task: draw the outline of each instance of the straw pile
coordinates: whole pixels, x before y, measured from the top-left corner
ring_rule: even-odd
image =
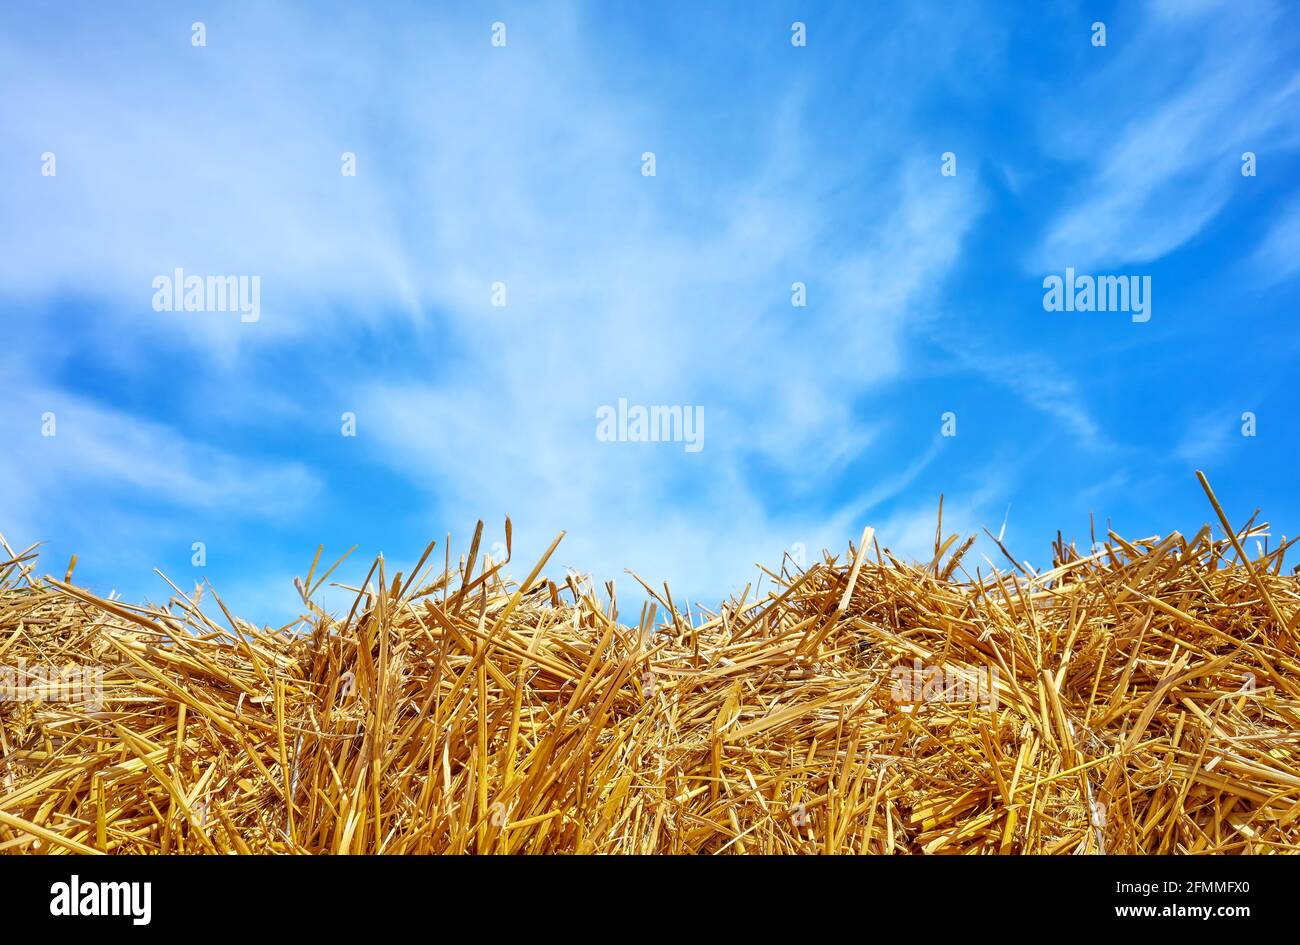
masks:
[[[1128,542],[1114,534],[1086,556],[1057,538],[1054,568],[1037,574],[1013,561],[996,570],[962,564],[971,543],[937,534],[933,561],[906,565],[866,535],[844,555],[769,572],[772,590],[732,600],[715,615],[681,607],[659,588],[635,625],[619,623],[608,595],[572,575],[562,584],[540,577],[545,559],[518,585],[473,544],[460,561],[427,553],[411,576],[390,575],[378,559],[347,614],[327,615],[311,599],[330,576],[313,568],[299,584],[310,633],[258,629],[179,590],[166,607],[132,607],[37,572],[33,554],[9,551],[0,569],[0,661],[102,667],[102,704],[12,701],[0,705],[0,850],[33,853],[488,853],[1274,853],[1300,846],[1300,584],[1281,570],[1286,545],[1267,551],[1262,524],[1233,531],[1214,502],[1224,530]]]

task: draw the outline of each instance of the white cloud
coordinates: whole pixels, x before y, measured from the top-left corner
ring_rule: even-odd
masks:
[[[548,302],[489,316],[505,327],[470,339],[450,378],[438,383],[363,383],[359,419],[381,442],[376,453],[403,471],[421,470],[440,516],[465,528],[476,517],[511,515],[533,539],[520,556],[527,561],[562,527],[571,533],[558,560],[583,570],[625,565],[694,596],[740,585],[755,561],[773,561],[796,540],[810,548],[837,547],[875,505],[894,495],[933,458],[933,449],[898,484],[879,487],[830,509],[802,502],[796,514],[772,510],[783,496],[831,491],[831,477],[881,433],[853,415],[853,399],[897,375],[906,316],[919,311],[955,255],[975,207],[970,192],[926,187],[909,173],[892,190],[896,210],[866,245],[858,245],[810,287],[819,297],[815,310],[789,308],[788,287],[765,278],[772,250],[750,251],[751,232],[728,221],[700,241],[671,241],[662,252],[647,257],[596,248],[551,277]],[[690,455],[677,444],[602,443],[595,439],[595,409],[622,397],[634,403],[702,404],[706,415],[704,450]],[[608,325],[576,315],[580,297],[611,318]],[[627,235],[634,241],[668,221],[651,218]],[[693,293],[704,294],[704,304],[672,304]],[[776,205],[746,213],[780,216]],[[756,461],[776,470],[760,476]],[[700,317],[715,308],[726,316]],[[603,284],[616,271],[617,285]]]
[[[6,447],[0,454],[0,518],[11,541],[27,542],[47,539],[55,528],[74,528],[79,534],[101,536],[110,517],[118,529],[130,528],[131,515],[121,510],[132,501],[155,504],[155,520],[135,522],[136,527],[155,531],[165,527],[167,510],[218,510],[234,518],[245,516],[273,519],[288,515],[311,501],[320,485],[312,473],[299,464],[251,461],[201,443],[180,431],[96,404],[91,400],[30,382],[21,383],[12,375],[13,384],[0,417],[0,440]],[[52,414],[53,437],[43,435],[47,414]],[[109,517],[98,510],[106,506],[120,509]]]
[[[1240,435],[1241,423],[1240,412],[1229,409],[1218,409],[1201,413],[1189,419],[1185,424],[1183,432],[1172,453],[1190,469],[1201,468],[1220,459],[1228,451],[1233,438]]]
[[[310,18],[278,12],[229,12],[210,26],[207,50],[126,35],[111,52],[93,39],[105,23],[88,14],[65,47],[34,49],[0,39],[1,118],[19,150],[58,152],[59,177],[0,180],[0,207],[7,218],[31,221],[31,232],[0,259],[0,282],[11,297],[45,298],[68,289],[101,301],[105,317],[50,345],[112,343],[115,352],[172,344],[210,357],[240,403],[255,403],[269,385],[261,355],[312,348],[301,368],[317,402],[358,411],[359,446],[420,489],[430,532],[514,516],[526,560],[562,528],[571,532],[556,561],[606,573],[625,565],[696,595],[739,585],[753,561],[774,561],[789,544],[836,547],[933,457],[923,455],[904,477],[831,504],[832,480],[883,436],[889,423],[856,417],[854,401],[904,371],[909,333],[929,310],[981,204],[974,161],[955,180],[940,177],[936,155],[900,158],[897,141],[908,140],[907,89],[873,112],[870,143],[827,161],[802,144],[805,91],[796,83],[743,131],[747,146],[722,161],[651,96],[604,80],[584,22],[569,8],[517,14],[508,50],[493,50],[474,17],[446,19],[441,28],[394,37],[358,16]],[[290,508],[312,477],[294,466],[242,464],[161,427],[64,396],[67,459],[49,461],[51,496],[96,478],[164,502],[267,512]],[[149,310],[151,277],[182,265],[188,272],[262,275],[262,321],[164,316]],[[622,397],[637,402],[705,406],[705,450],[688,455],[677,445],[600,444],[594,437],[595,408]],[[956,42],[961,27],[929,22],[910,42],[928,47]],[[352,69],[357,47],[384,50],[384,70]],[[867,216],[845,219],[844,191],[869,192]],[[790,282],[808,282],[809,308],[789,306]],[[404,330],[422,342],[409,353],[382,346]],[[892,48],[889,36],[863,36],[863,56]],[[358,177],[339,176],[342,151],[358,153]],[[658,177],[640,176],[642,151],[658,152]],[[506,282],[509,305],[490,307],[489,284]],[[790,494],[802,497],[795,512],[777,508]]]
[[[1300,270],[1300,197],[1295,197],[1283,208],[1253,254],[1251,261],[1256,276],[1264,285],[1270,285],[1289,279]]]
[[[1049,135],[1063,160],[1082,161],[1089,172],[1033,253],[1032,268],[1054,271],[1068,265],[1082,270],[1159,259],[1194,237],[1244,185],[1239,171],[1241,152],[1296,147],[1300,133],[1300,86],[1294,81],[1277,89],[1275,81],[1283,51],[1276,38],[1277,5],[1263,2],[1248,5],[1183,7],[1176,18],[1164,7],[1132,37],[1115,38],[1114,47],[1089,51],[1097,60],[1096,78],[1057,103],[1061,118]],[[1181,49],[1178,56],[1152,56],[1152,50]]]

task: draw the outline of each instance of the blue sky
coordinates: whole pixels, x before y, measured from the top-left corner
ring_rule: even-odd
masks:
[[[396,570],[449,532],[461,552],[482,517],[489,546],[512,516],[520,573],[565,528],[552,573],[571,567],[632,590],[625,567],[705,603],[738,589],[793,545],[840,550],[868,524],[896,554],[929,558],[940,492],[948,531],[1000,530],[1019,558],[1046,564],[1057,530],[1087,545],[1090,517],[1130,538],[1194,530],[1213,516],[1192,471],[1203,468],[1236,522],[1261,507],[1277,538],[1300,527],[1294,389],[1300,342],[1300,7],[1262,2],[838,4],[807,0],[789,3],[409,4],[240,3],[7,5],[0,18],[0,201],[5,237],[0,263],[0,530],[13,546],[45,541],[44,570],[60,573],[75,550],[80,581],[136,599],[168,597],[155,566],[183,587],[206,578],[249,619],[279,623],[296,614],[292,582],[322,543],[328,559],[358,544],[351,580],[381,551]],[[262,317],[249,324],[230,312],[155,312],[152,279],[180,267],[190,274],[259,276]],[[618,402],[705,407],[705,448],[597,440],[595,410]],[[1043,310],[1044,277],[1076,272],[1151,277],[1153,317]],[[191,566],[193,541],[207,545],[207,567]],[[356,177],[340,174],[343,151],[357,155]],[[807,306],[791,306],[793,282],[807,285]],[[806,23],[807,46],[791,45],[793,22]],[[341,436],[342,413],[356,414],[356,437]],[[955,413],[957,436],[940,435],[943,413]],[[490,304],[492,283],[506,284],[507,305]],[[207,46],[192,46],[192,22],[204,22]],[[492,23],[506,23],[506,46],[492,46]],[[956,154],[956,176],[941,174],[943,153]],[[1244,412],[1256,415],[1256,436],[1241,435]],[[1246,151],[1256,154],[1257,176],[1241,174]],[[1092,45],[1095,21],[1106,23],[1106,46]],[[57,435],[42,436],[43,414],[56,415]]]

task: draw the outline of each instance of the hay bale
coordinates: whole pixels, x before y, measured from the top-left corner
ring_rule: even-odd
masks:
[[[1205,484],[1228,538],[1200,532],[1127,542],[1115,534],[1086,556],[1058,539],[1053,569],[968,574],[961,565],[972,543],[938,539],[930,563],[904,565],[866,535],[845,555],[768,573],[775,587],[760,600],[732,599],[718,614],[682,612],[664,588],[636,626],[621,624],[587,579],[559,586],[539,576],[556,543],[520,584],[504,579],[501,562],[476,573],[478,534],[463,565],[428,576],[431,545],[412,576],[391,578],[378,559],[345,616],[329,616],[311,601],[331,572],[298,582],[311,633],[260,631],[222,611],[220,623],[180,590],[166,607],[129,607],[38,571],[33,553],[7,550],[0,568],[0,666],[75,665],[101,671],[99,697],[0,704],[0,849],[7,852],[352,853],[1265,853],[1295,851],[1299,843],[1300,585],[1281,571],[1287,544],[1248,560],[1240,539],[1263,537],[1265,525],[1234,532]]]

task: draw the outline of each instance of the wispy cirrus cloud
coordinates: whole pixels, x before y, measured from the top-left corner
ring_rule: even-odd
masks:
[[[836,546],[875,491],[792,513],[775,511],[785,496],[829,489],[830,478],[880,434],[853,412],[853,399],[903,371],[905,314],[921,306],[959,251],[960,235],[979,207],[973,190],[920,185],[914,173],[904,173],[894,184],[895,216],[832,265],[808,277],[816,313],[789,307],[789,283],[774,283],[767,271],[806,272],[795,247],[778,256],[748,251],[755,232],[726,217],[711,236],[673,237],[671,221],[649,217],[626,236],[638,241],[659,230],[660,252],[639,258],[616,248],[596,250],[551,276],[545,302],[524,301],[524,311],[548,329],[509,344],[498,330],[472,340],[450,376],[435,383],[362,382],[356,397],[386,460],[401,470],[427,470],[438,514],[455,522],[508,513],[531,524],[534,538],[521,554],[539,550],[542,536],[567,528],[566,561],[617,560],[694,595],[735,583],[754,561],[770,560],[797,540],[809,547]],[[595,409],[625,396],[640,402],[698,404],[705,408],[705,450],[686,456],[680,447],[599,442],[595,437]],[[779,218],[784,200],[754,189],[738,215]],[[584,302],[609,320],[574,324]],[[701,318],[693,293],[725,316]],[[499,316],[510,326],[513,302]]]
[[[1271,286],[1292,278],[1300,271],[1300,195],[1289,200],[1281,209],[1255,249],[1250,260],[1252,275],[1262,285]]]
[[[1051,146],[1062,161],[1081,162],[1086,172],[1033,251],[1030,265],[1051,270],[1070,264],[1084,270],[1102,266],[1156,260],[1194,238],[1242,186],[1241,155],[1247,151],[1263,153],[1300,146],[1300,69],[1294,65],[1295,42],[1279,36],[1280,6],[1267,0],[1245,4],[1156,4],[1131,36],[1112,31],[1110,45],[1089,52],[1100,65],[1073,94],[1066,94],[1046,131]],[[1177,50],[1177,56],[1153,56],[1156,49]],[[1289,79],[1277,83],[1278,72]]]
[[[822,148],[809,146],[808,113],[827,90],[814,72],[728,114],[737,148],[717,150],[708,124],[612,77],[621,64],[610,45],[594,41],[592,7],[511,8],[511,46],[493,50],[481,15],[451,10],[417,38],[357,12],[312,21],[290,8],[230,11],[208,24],[209,47],[194,51],[183,32],[132,68],[106,68],[120,53],[91,43],[102,23],[80,23],[88,61],[76,64],[58,44],[11,45],[0,72],[19,92],[0,111],[28,152],[57,151],[59,178],[0,185],[5,212],[35,221],[32,236],[0,263],[0,278],[11,297],[40,297],[71,288],[98,300],[105,314],[72,341],[87,346],[110,339],[125,366],[184,351],[222,402],[211,410],[250,426],[275,403],[280,426],[332,428],[343,409],[357,412],[357,450],[418,497],[424,535],[510,514],[525,524],[522,555],[567,528],[566,560],[600,571],[632,566],[698,594],[734,585],[754,560],[770,560],[792,543],[836,545],[881,492],[876,482],[839,496],[838,478],[890,428],[888,417],[865,422],[854,401],[906,371],[909,334],[932,304],[983,204],[976,165],[956,180],[938,175],[938,154],[900,155],[893,142],[910,133],[910,99],[931,91],[920,86],[874,105],[864,131]],[[265,458],[238,481],[218,473],[217,486],[190,481],[194,463],[223,471],[227,454],[181,444],[161,472],[122,467],[133,447],[164,457],[162,426],[101,407],[97,438],[76,444],[89,470],[159,501],[229,502],[250,509],[302,508],[281,500],[318,476],[310,458],[296,474]],[[233,318],[161,316],[149,310],[149,279],[181,265],[189,272],[260,274],[263,318],[250,327]],[[706,450],[600,443],[594,436],[596,407],[623,398],[642,403],[704,406]],[[914,56],[993,27],[915,17]],[[385,52],[383,70],[343,70],[360,37]],[[795,60],[776,23],[777,44],[758,44],[743,55]],[[888,54],[892,40],[866,32],[856,44]],[[341,152],[356,153],[358,177],[340,178]],[[791,306],[792,283],[807,285],[808,307]],[[657,152],[657,176],[640,174],[643,152]],[[66,358],[60,339],[46,339],[48,361]],[[845,218],[846,192],[870,211]],[[509,293],[504,308],[488,303],[495,282]],[[283,371],[291,350],[303,351],[304,367]]]
[[[71,528],[84,537],[94,536],[105,520],[98,508],[109,498],[117,527],[126,527],[127,509],[143,500],[155,512],[139,511],[140,525],[153,529],[178,511],[216,511],[232,518],[276,519],[290,516],[313,501],[321,485],[316,475],[300,463],[245,458],[211,446],[182,431],[102,405],[84,397],[29,381],[6,392],[6,409],[0,412],[0,441],[7,445],[0,455],[0,517],[11,540],[23,542],[42,540],[52,531]]]

